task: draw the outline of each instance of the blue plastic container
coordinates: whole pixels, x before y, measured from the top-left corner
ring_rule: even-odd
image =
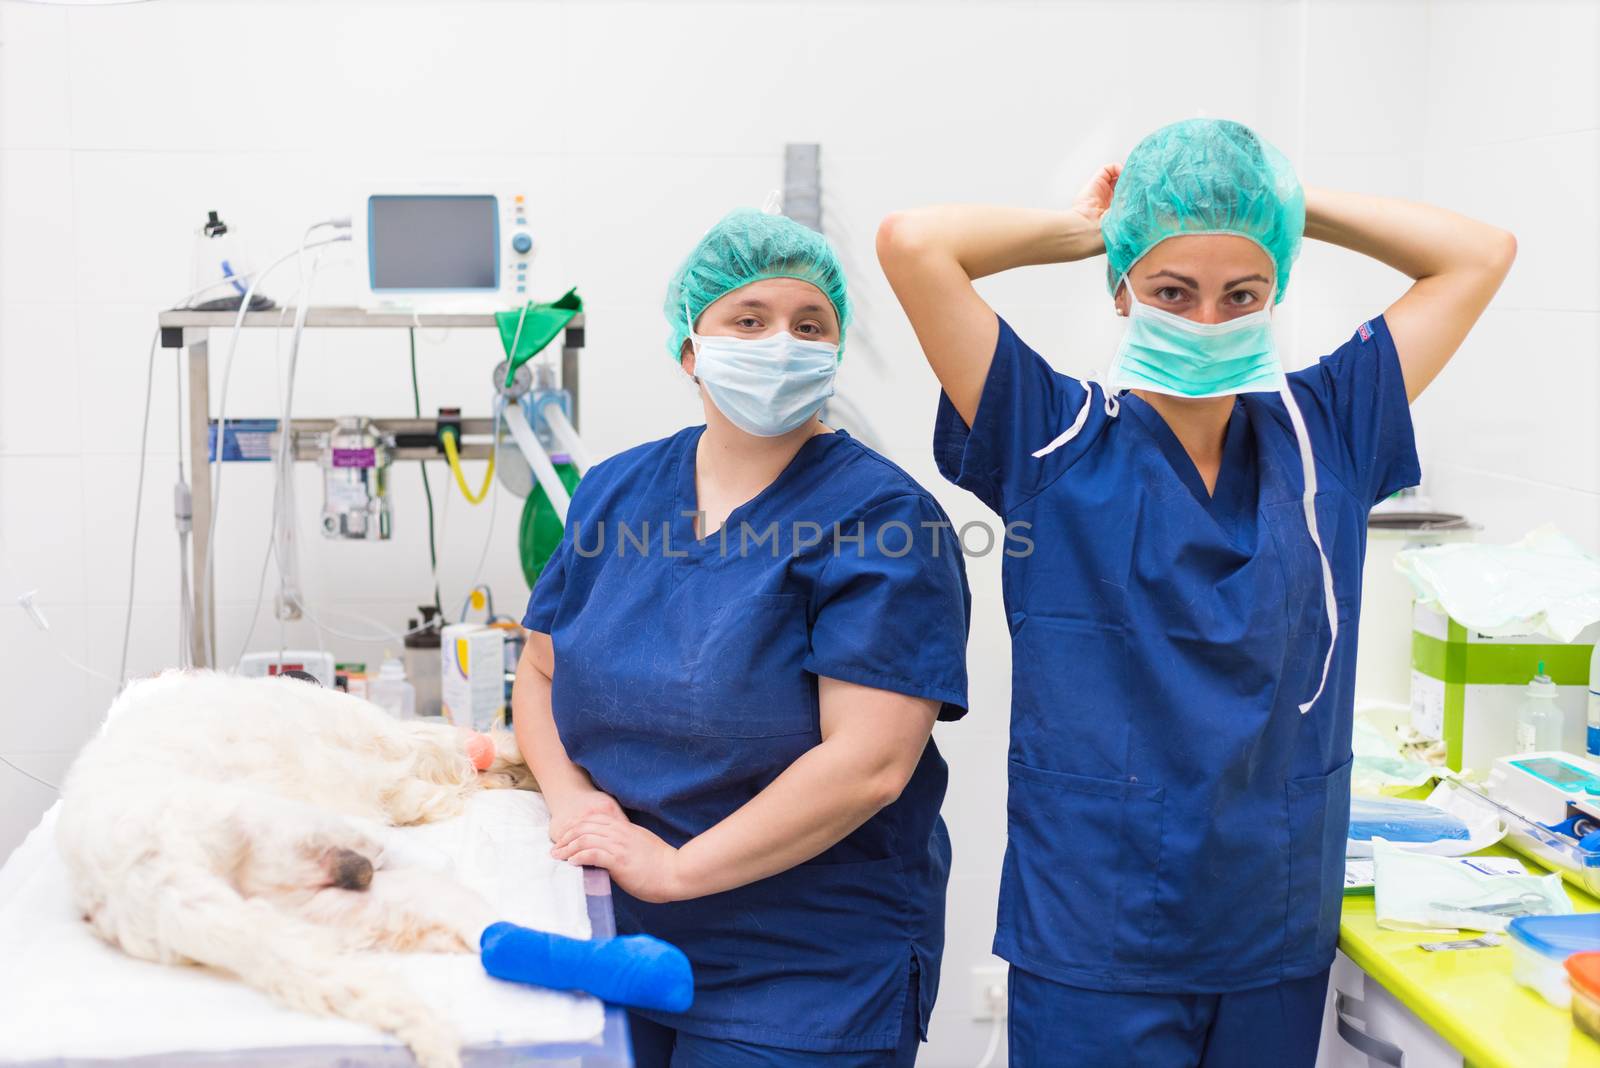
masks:
[[[1571,1007],[1571,989],[1564,965],[1567,958],[1579,952],[1600,951],[1600,913],[1517,917],[1507,927],[1513,958],[1513,977],[1515,981],[1538,992],[1553,1006],[1563,1009]]]

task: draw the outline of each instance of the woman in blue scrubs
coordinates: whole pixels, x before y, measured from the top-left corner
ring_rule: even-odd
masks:
[[[1011,962],[1011,1065],[1312,1066],[1338,927],[1349,794],[1356,627],[1367,514],[1372,504],[1420,479],[1408,406],[1441,370],[1496,291],[1515,255],[1510,234],[1437,208],[1377,197],[1302,188],[1284,159],[1239,123],[1193,119],[1156,131],[1119,166],[1105,167],[1068,212],[963,205],[892,214],[879,229],[879,258],[943,387],[933,443],[940,470],[1008,521],[1031,524],[1032,555],[1004,560],[1003,595],[1014,649],[1008,825],[995,951]],[[974,290],[972,280],[1026,265],[1079,261],[1105,252],[1114,309],[1129,320],[1103,383],[1055,372]],[[1310,368],[1284,375],[1269,323],[1304,234],[1375,258],[1414,280],[1401,297]]]
[[[948,777],[930,728],[965,713],[965,641],[969,603],[960,548],[944,514],[924,488],[880,455],[817,420],[839,362],[849,313],[841,267],[822,236],[784,217],[740,210],[709,230],[668,287],[669,352],[701,388],[706,422],[597,464],[575,491],[564,540],[534,589],[523,625],[531,631],[513,694],[515,733],[552,809],[553,856],[611,871],[621,929],[656,935],[683,948],[695,969],[696,1002],[684,1013],[637,1012],[630,1023],[639,1068],[817,1065],[832,1068],[911,1066],[937,991],[950,846],[939,812]]]

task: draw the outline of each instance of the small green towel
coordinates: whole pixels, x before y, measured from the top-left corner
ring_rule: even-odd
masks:
[[[556,300],[548,303],[529,303],[523,308],[496,313],[496,320],[503,347],[508,358],[508,370],[504,385],[510,386],[517,370],[532,357],[541,351],[560,333],[584,307],[575,287]],[[519,320],[522,328],[518,333]]]

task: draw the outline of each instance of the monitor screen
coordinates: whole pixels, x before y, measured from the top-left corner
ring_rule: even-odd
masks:
[[[496,199],[493,195],[386,195],[369,197],[370,282],[372,290],[484,290],[497,288],[499,271],[498,217]]]
[[[1564,762],[1550,758],[1540,758],[1532,760],[1516,761],[1514,764],[1553,783],[1561,785],[1591,782],[1593,777],[1584,771]]]

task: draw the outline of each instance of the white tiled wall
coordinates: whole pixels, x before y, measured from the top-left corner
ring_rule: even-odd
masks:
[[[1460,351],[1451,369],[1416,407],[1430,493],[1441,503],[1484,525],[1484,539],[1508,541],[1549,520],[1594,551],[1600,544],[1600,213],[1600,5],[1543,1],[1511,5],[1435,3],[1430,14],[1422,195],[1462,213],[1491,217],[1519,237],[1519,258],[1496,302]]]
[[[0,755],[54,783],[110,698],[120,656],[146,359],[155,310],[188,290],[192,230],[215,208],[247,238],[258,262],[291,249],[308,222],[349,213],[353,188],[378,179],[517,180],[533,192],[540,294],[580,285],[590,310],[583,404],[585,435],[601,455],[694,421],[698,404],[662,351],[661,291],[678,258],[720,213],[779,186],[784,142],[822,143],[825,225],[844,257],[861,311],[841,384],[889,455],[931,486],[958,522],[984,517],[980,505],[937,478],[928,451],[935,387],[872,256],[876,221],[895,207],[955,199],[1062,205],[1089,173],[1159,123],[1202,112],[1248,121],[1297,159],[1306,181],[1437,201],[1515,229],[1523,252],[1503,297],[1417,410],[1431,492],[1504,539],[1551,518],[1592,547],[1600,543],[1600,286],[1595,191],[1600,185],[1600,86],[1596,86],[1597,7],[1589,2],[1265,0],[1100,3],[476,2],[197,0],[69,9],[0,0],[0,679]],[[956,846],[944,990],[924,1065],[975,1063],[988,1033],[968,1017],[970,967],[987,961],[1003,841],[1009,652],[999,604],[997,559],[972,560],[971,716],[938,730],[953,771],[946,812]],[[324,621],[356,634],[398,625],[429,590],[420,477],[409,467],[395,476],[396,539],[377,547],[302,540],[305,584]],[[176,453],[174,358],[157,356],[129,671],[155,670],[176,652],[176,553],[169,512]],[[1024,271],[982,283],[995,306],[1064,370],[1101,367],[1116,336],[1098,263]],[[1402,291],[1402,278],[1340,250],[1308,246],[1281,314],[1295,363],[1329,350]],[[404,335],[310,334],[302,353],[298,413],[402,414],[411,410]],[[218,571],[220,648],[233,656],[247,630],[267,535],[270,489],[266,471],[237,465],[225,471]],[[441,577],[448,601],[464,592],[486,534],[493,536],[485,575],[510,611],[526,596],[514,558],[515,501],[470,508],[432,471],[443,519]],[[486,414],[492,340],[463,333],[420,340],[422,402]],[[270,415],[277,393],[273,340],[258,334],[242,342],[228,411]],[[0,765],[0,856],[50,803],[51,792]],[[328,256],[315,298],[349,299],[350,274],[343,250]],[[52,624],[45,634],[7,603],[31,588]],[[339,655],[375,659],[384,645],[329,638]],[[299,480],[302,515],[321,497],[314,469]],[[288,297],[288,271],[267,288]],[[257,637],[277,630],[263,610]]]

